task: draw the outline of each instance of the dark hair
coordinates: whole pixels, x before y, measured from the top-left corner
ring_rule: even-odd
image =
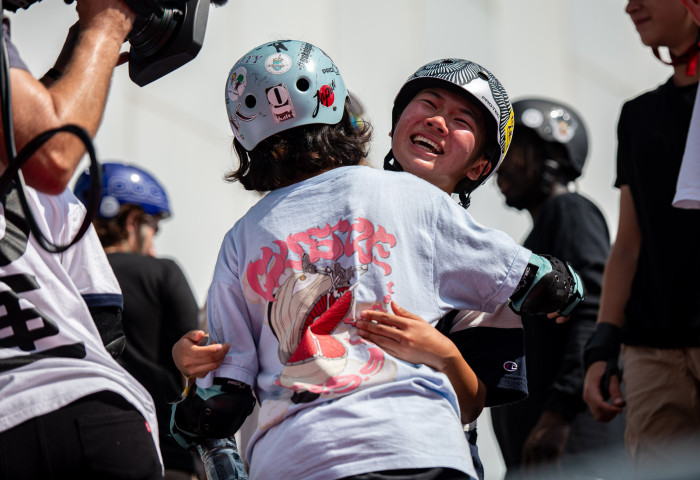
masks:
[[[266,192],[291,184],[306,176],[317,174],[323,171],[342,166],[358,165],[368,154],[371,137],[371,125],[366,121],[353,124],[346,104],[343,116],[340,122],[334,125],[316,124],[301,126],[281,132],[263,140],[253,150],[247,151],[235,138],[233,144],[239,160],[239,168],[225,174],[224,179],[229,182],[239,181],[245,189]]]
[[[141,223],[144,219],[145,213],[142,207],[131,204],[125,204],[121,206],[116,218],[106,219],[97,217],[92,221],[97,234],[103,247],[108,247],[116,245],[126,240],[128,236],[126,225],[127,219],[132,211],[137,211],[137,220]]]

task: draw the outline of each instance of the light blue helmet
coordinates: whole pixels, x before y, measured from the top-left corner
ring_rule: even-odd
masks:
[[[166,191],[156,179],[148,172],[138,167],[132,165],[119,163],[105,163],[101,165],[102,171],[102,188],[100,206],[97,217],[105,219],[115,218],[123,204],[130,204],[140,206],[147,214],[164,218],[170,217],[171,212]],[[89,171],[85,170],[78,178],[74,187],[74,195],[86,205],[90,194],[90,178]]]
[[[309,43],[293,40],[282,40],[265,43],[247,53],[236,62],[228,75],[225,94],[228,116],[234,135],[244,148],[250,152],[261,141],[275,134],[295,127],[312,124],[337,124],[343,116],[345,101],[348,93],[337,66],[321,49]]]

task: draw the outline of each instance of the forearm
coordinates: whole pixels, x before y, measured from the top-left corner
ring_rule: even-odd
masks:
[[[481,382],[455,346],[453,353],[443,358],[442,365],[437,370],[445,374],[450,381],[457,395],[461,413],[461,420],[464,425],[475,420],[481,413],[485,405],[486,393],[486,386]]]
[[[638,250],[632,250],[616,245],[612,249],[606,267],[603,279],[603,285],[601,297],[601,303],[597,321],[611,323],[619,327],[623,327],[625,319],[624,311],[631,289],[632,281],[636,271]]]

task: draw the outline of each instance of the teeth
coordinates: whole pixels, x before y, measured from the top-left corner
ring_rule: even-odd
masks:
[[[421,135],[416,135],[411,138],[413,143],[427,151],[431,153],[439,154],[443,153],[442,149],[438,144],[427,138]]]

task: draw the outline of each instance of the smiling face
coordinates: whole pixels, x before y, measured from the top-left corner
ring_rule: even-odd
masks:
[[[625,10],[634,24],[644,44],[651,47],[667,47],[676,55],[682,54],[697,38],[698,28],[692,17],[680,1],[656,0],[629,0]]]
[[[483,169],[490,166],[489,161],[481,155],[483,140],[485,134],[483,117],[477,105],[461,95],[442,88],[428,88],[419,92],[408,104],[399,118],[392,133],[392,149],[396,160],[405,171],[422,178],[448,193],[452,193],[456,184],[465,177],[476,180]]]

